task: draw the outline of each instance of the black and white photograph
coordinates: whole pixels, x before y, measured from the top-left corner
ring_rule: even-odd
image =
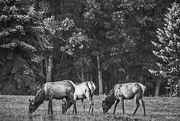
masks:
[[[0,121],[180,121],[180,0],[0,0]]]

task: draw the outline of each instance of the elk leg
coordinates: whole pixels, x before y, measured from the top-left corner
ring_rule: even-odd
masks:
[[[136,107],[134,112],[133,115],[134,116],[136,112],[139,107],[140,103],[139,105],[139,99],[136,98]]]
[[[48,108],[48,114],[50,114],[50,101],[49,99]]]
[[[65,112],[67,112],[67,111],[71,106],[73,104],[71,100],[68,98],[67,101],[67,103]],[[74,109],[73,108],[73,110],[74,110]]]
[[[53,114],[53,110],[52,101],[51,99],[51,114]]]
[[[73,106],[72,114],[73,113],[74,115],[75,111],[75,107]],[[73,104],[72,102],[71,105]]]
[[[62,107],[63,105],[62,110],[62,114],[65,114],[66,113],[68,109],[72,104],[68,98],[65,98],[65,100],[63,100],[63,104]]]
[[[91,112],[92,115],[93,113],[94,103],[92,99],[90,102],[89,114]]]
[[[73,109],[72,111],[73,115],[75,113],[75,109],[73,105]]]
[[[64,113],[67,108],[67,103],[66,99],[63,99],[62,102],[62,114],[64,114]]]
[[[85,113],[85,104],[83,99],[81,99],[81,100],[83,107]]]
[[[121,98],[121,103],[123,112],[123,116],[125,114],[124,105],[124,100],[125,99]]]
[[[92,106],[92,102],[90,101],[89,113],[90,113]]]
[[[92,113],[93,115],[94,107],[94,103],[93,98],[93,94],[91,95],[92,105]]]
[[[143,105],[144,117],[146,115],[145,108],[145,104],[143,100],[141,98],[142,107]]]
[[[75,113],[77,116],[77,111],[76,102],[75,101],[73,102],[74,106]]]
[[[48,108],[48,114],[50,114],[51,113],[52,115],[52,99],[49,99]]]
[[[72,113],[75,114],[75,108],[73,104],[73,109]]]
[[[68,96],[68,100],[70,101],[67,101],[67,108],[68,110],[73,103],[74,106],[75,113],[77,116],[77,109],[76,105],[77,95],[76,96],[73,92],[72,94]],[[69,104],[68,105],[68,103],[69,103]]]
[[[93,115],[94,107],[94,100],[92,103],[92,113]]]
[[[50,107],[50,111],[52,115],[53,114],[52,103],[52,99],[50,99],[49,101],[50,105],[49,103]]]
[[[77,116],[77,112],[76,101],[77,99],[73,100],[72,101],[72,102],[74,106],[74,111]],[[72,105],[72,104],[71,103],[71,105]]]
[[[68,102],[70,103],[67,103],[67,109],[69,109],[73,103],[74,106],[73,111],[74,114],[74,111],[77,116],[77,112],[76,101],[74,99],[70,99]]]
[[[92,96],[89,91],[87,91],[86,96],[89,102],[90,102],[89,113],[91,112],[92,115],[93,113],[93,110],[94,104]],[[92,110],[92,111],[91,111],[91,110]]]
[[[77,111],[76,102],[78,98],[78,96],[76,95],[72,96],[74,97],[72,100],[72,102],[74,105],[75,114],[77,115]]]
[[[116,102],[114,107],[113,116],[115,114],[116,108],[120,100],[116,100]]]

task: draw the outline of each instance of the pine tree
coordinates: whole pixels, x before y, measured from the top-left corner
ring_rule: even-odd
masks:
[[[34,0],[25,1],[27,0],[1,0],[0,3],[0,59],[0,81],[1,85],[0,90],[4,93],[16,93],[19,91],[25,90],[25,88],[33,90],[35,87],[32,82],[39,73],[40,67],[39,63],[42,61],[45,50],[46,52],[49,48],[49,43],[45,35],[45,31],[44,27],[42,23],[42,13],[36,11],[33,4]]]
[[[158,28],[157,33],[158,41],[152,41],[153,45],[155,46],[155,50],[153,51],[154,55],[158,57],[160,60],[160,62],[157,62],[158,69],[156,70],[150,70],[150,72],[159,75],[163,75],[161,76],[168,80],[168,82],[172,84],[176,84],[180,82],[179,80],[180,78],[180,8],[179,4],[175,3],[173,3],[171,8],[168,9],[168,13],[165,14],[164,22],[165,20],[164,27],[162,28]]]

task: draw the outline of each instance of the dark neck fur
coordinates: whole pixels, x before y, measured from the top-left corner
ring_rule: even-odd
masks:
[[[43,88],[41,88],[41,89],[36,95],[34,99],[34,105],[38,106],[44,102],[45,98],[45,92]]]
[[[114,95],[114,90],[113,89],[111,90],[110,91],[107,95],[105,99],[105,103],[106,102],[113,105],[115,103],[116,97]]]

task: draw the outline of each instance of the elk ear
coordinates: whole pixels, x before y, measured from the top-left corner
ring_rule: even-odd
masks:
[[[106,96],[107,98],[106,94],[103,94],[103,100],[105,100]]]
[[[29,101],[32,105],[33,104],[33,100],[31,99],[29,99]]]
[[[102,100],[102,103],[105,103],[105,100]]]
[[[104,92],[103,97],[104,100],[107,96]]]

